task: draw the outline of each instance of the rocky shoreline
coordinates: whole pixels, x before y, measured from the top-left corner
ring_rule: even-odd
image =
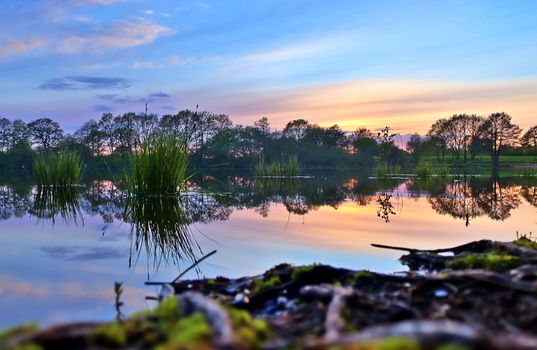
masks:
[[[261,275],[236,279],[219,278],[181,281],[162,285],[159,306],[154,310],[135,313],[127,318],[106,323],[73,323],[40,330],[32,326],[22,326],[0,332],[0,349],[104,349],[119,348],[142,349],[246,349],[255,348],[268,349],[321,348],[350,349],[537,349],[537,243],[525,236],[512,242],[478,241],[447,249],[429,250],[382,246],[377,247],[406,251],[400,261],[409,267],[408,273],[384,274],[361,270],[356,271],[323,265],[300,266],[278,265]]]

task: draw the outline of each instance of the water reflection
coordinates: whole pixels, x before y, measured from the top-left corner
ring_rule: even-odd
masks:
[[[80,208],[79,197],[80,195],[78,187],[68,186],[66,187],[37,187],[33,196],[33,205],[29,208],[28,213],[43,221],[49,221],[54,225],[57,219],[62,219],[66,224],[73,223],[77,226],[78,222],[83,222],[83,216]]]
[[[262,218],[268,218],[273,204],[282,205],[290,215],[304,216],[323,207],[339,208],[343,203],[356,203],[357,207],[376,206],[376,215],[387,224],[405,215],[401,210],[404,198],[424,200],[436,213],[463,221],[467,227],[478,217],[487,217],[493,220],[505,220],[525,201],[537,208],[537,179],[472,177],[448,178],[433,178],[425,180],[397,179],[379,181],[365,177],[343,176],[319,176],[302,179],[258,179],[241,176],[199,176],[191,181],[189,193],[176,197],[128,197],[109,180],[90,181],[81,188],[37,189],[29,183],[0,184],[0,220],[26,216],[55,225],[59,220],[69,223],[79,224],[85,216],[100,217],[104,235],[114,223],[129,225],[131,241],[129,265],[134,266],[143,252],[147,258],[147,266],[157,270],[161,264],[176,264],[181,260],[194,260],[203,252],[195,239],[198,232],[191,232],[192,225],[197,223],[204,224],[229,220],[234,212],[244,209],[252,209]]]
[[[155,232],[179,230],[172,222],[188,225],[194,223],[208,223],[227,220],[234,211],[244,209],[253,209],[262,217],[269,217],[271,204],[281,203],[291,215],[305,215],[324,206],[328,206],[337,209],[344,201],[351,201],[360,206],[368,206],[374,201],[378,207],[378,215],[388,223],[396,211],[394,201],[398,202],[405,198],[426,198],[432,208],[439,214],[463,220],[467,226],[475,218],[486,216],[494,220],[505,220],[524,200],[537,208],[537,178],[534,182],[515,178],[504,179],[480,177],[463,177],[456,179],[435,178],[427,180],[395,179],[388,181],[380,181],[364,178],[317,177],[305,179],[259,179],[235,176],[224,178],[205,176],[197,179],[190,184],[191,192],[178,198],[151,197],[130,199],[111,182],[106,180],[90,181],[85,186],[59,189],[45,188],[38,189],[30,184],[0,185],[0,220],[27,215],[54,223],[60,218],[67,222],[79,222],[83,215],[100,216],[104,225],[113,223],[118,220],[127,222],[140,231],[151,229]]]
[[[432,193],[428,200],[437,213],[444,215],[449,215],[455,218],[464,220],[467,227],[470,224],[471,220],[485,215],[494,220],[498,220],[502,221],[510,217],[512,210],[517,208],[521,203],[521,191],[523,187],[515,183],[502,183],[499,178],[486,179],[472,178],[464,178],[445,184],[439,193]]]
[[[195,261],[197,252],[202,253],[201,249],[197,243],[189,228],[189,219],[185,214],[180,197],[170,196],[129,196],[125,203],[125,208],[123,217],[124,221],[131,224],[131,245],[129,261],[129,266],[135,265],[143,250],[147,258],[148,268],[151,263],[155,272],[162,262],[176,264],[183,259]]]
[[[392,194],[385,192],[381,193],[383,194],[379,194],[376,201],[378,205],[377,214],[377,216],[383,219],[386,223],[390,222],[390,215],[396,215],[395,207],[393,206],[392,201]]]

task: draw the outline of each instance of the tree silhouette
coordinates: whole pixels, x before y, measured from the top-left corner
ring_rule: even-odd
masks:
[[[27,126],[31,142],[34,146],[39,147],[44,149],[48,149],[57,145],[61,140],[63,136],[63,131],[58,123],[49,118],[41,118],[28,123]]]
[[[487,143],[492,160],[493,169],[497,169],[501,153],[505,148],[515,146],[518,142],[518,138],[521,132],[520,126],[511,123],[511,117],[503,112],[501,113],[493,113],[486,119],[480,128],[480,132],[482,139]]]
[[[521,139],[521,144],[526,147],[531,148],[537,149],[537,125],[528,129],[524,134]]]

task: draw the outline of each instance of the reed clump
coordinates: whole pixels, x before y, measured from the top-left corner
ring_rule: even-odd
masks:
[[[255,176],[266,177],[293,177],[297,176],[300,170],[299,164],[297,156],[291,156],[281,161],[273,161],[269,163],[265,162],[264,158],[262,156],[255,166]]]
[[[446,177],[450,175],[451,174],[451,170],[450,169],[447,165],[444,164],[435,169],[436,174],[441,177]]]
[[[430,164],[428,163],[422,163],[417,166],[415,170],[416,174],[419,178],[427,178],[433,175],[433,170]]]
[[[398,164],[390,164],[386,162],[378,162],[375,166],[373,170],[377,177],[380,178],[387,178],[391,176],[396,176],[401,174],[401,166]]]
[[[537,177],[537,168],[534,168],[530,166],[523,166],[525,167],[518,168],[516,172],[516,174],[520,177],[528,178],[529,177]]]
[[[65,152],[61,153],[54,153],[38,154],[33,163],[33,172],[38,186],[72,186],[80,183],[82,176],[82,161],[78,154],[71,152]]]
[[[183,189],[188,178],[187,174],[188,160],[188,153],[187,144],[184,139],[179,139],[171,135],[154,135],[146,139],[142,145],[140,150],[131,157],[130,162],[130,171],[124,176],[124,182],[128,191],[135,194],[142,194],[157,195],[178,193]]]

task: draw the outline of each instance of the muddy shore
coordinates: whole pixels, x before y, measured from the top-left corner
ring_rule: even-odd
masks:
[[[271,349],[317,348],[354,349],[537,349],[537,243],[525,236],[513,242],[478,241],[447,249],[429,250],[382,246],[378,248],[403,250],[401,261],[409,271],[393,274],[382,274],[369,271],[343,269],[325,265],[295,266],[280,264],[260,275],[235,279],[220,277],[214,279],[184,280],[162,285],[157,309],[144,311],[106,323],[76,323],[60,325],[44,329],[29,325],[7,329],[0,333],[0,349],[105,349],[120,348],[143,349],[248,349],[252,348]]]

